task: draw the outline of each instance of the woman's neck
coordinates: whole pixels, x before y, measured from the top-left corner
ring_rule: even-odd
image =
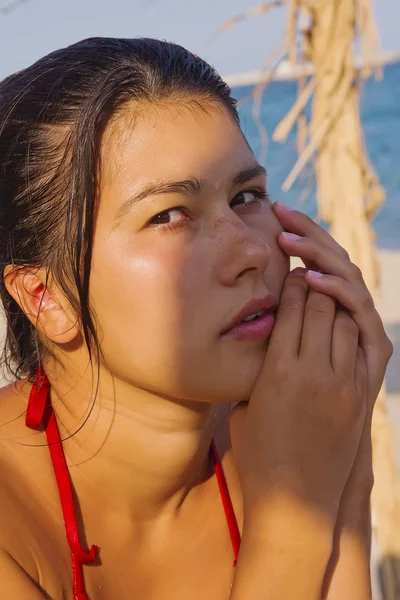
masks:
[[[96,399],[91,391],[91,377],[84,376],[77,379],[73,377],[53,378],[48,374],[52,385],[51,398],[56,416],[72,481],[81,505],[87,503],[108,514],[132,521],[150,520],[177,511],[190,491],[211,476],[213,470],[210,458],[210,444],[222,415],[222,407],[200,402],[179,402],[136,388],[125,382],[102,373]],[[86,423],[80,428],[86,418]]]

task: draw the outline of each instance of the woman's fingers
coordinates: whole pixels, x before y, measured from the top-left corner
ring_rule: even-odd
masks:
[[[359,342],[359,329],[353,318],[343,310],[339,309],[336,314],[332,336],[331,357],[332,367],[336,374],[344,379],[353,380],[356,366],[358,342]]]
[[[377,348],[386,355],[390,356],[390,349],[391,345],[386,335],[381,318],[375,308],[373,299],[363,280],[360,269],[345,257],[319,241],[307,238],[290,239],[281,235],[278,239],[281,245],[289,255],[299,256],[304,260],[313,261],[324,273],[308,271],[305,276],[307,283],[315,290],[332,296],[352,313],[353,317],[360,329],[361,337],[361,343],[366,351],[369,347]]]
[[[331,364],[331,348],[332,332],[335,319],[336,307],[336,303],[335,299],[325,294],[310,289],[306,303],[304,321],[300,351],[300,355],[312,362],[313,366]]]
[[[356,388],[362,397],[367,396],[367,392],[368,378],[365,353],[359,345],[357,348],[355,365],[354,378]],[[373,404],[369,406],[367,404],[367,414],[372,417]]]
[[[307,237],[323,244],[332,250],[348,262],[350,262],[349,256],[346,250],[340,246],[332,236],[319,225],[303,213],[291,209],[283,204],[277,202],[273,204],[274,213],[280,221],[285,232],[290,232],[302,237]],[[304,263],[307,268],[317,270],[320,268],[315,260],[315,257],[301,256]],[[277,240],[283,240],[282,235]],[[286,251],[286,246],[283,247]]]
[[[274,212],[280,221],[285,231],[294,233],[300,236],[306,236],[314,239],[330,247],[349,260],[349,255],[331,235],[306,215],[298,211],[292,210],[288,207],[276,201],[273,205]]]
[[[268,356],[273,360],[277,360],[281,361],[298,356],[300,345],[303,325],[305,305],[310,287],[305,281],[304,277],[305,269],[299,267],[290,272],[285,280],[276,317],[276,320],[269,344]]]
[[[313,290],[330,296],[348,310],[359,330],[358,344],[363,348],[368,376],[368,393],[371,398],[376,398],[382,383],[387,364],[393,352],[393,346],[385,332],[381,318],[375,308],[373,299],[363,279],[360,269],[352,263],[347,252],[321,227],[310,218],[298,211],[292,211],[283,205],[275,203],[274,211],[284,230],[277,238],[280,246],[289,256],[297,256],[302,259],[307,268],[315,271],[306,273],[305,280]],[[337,368],[345,368],[345,362],[335,353]]]
[[[343,278],[328,274],[314,273],[307,272],[305,278],[311,287],[316,290],[334,297],[338,302],[351,312],[352,316],[360,331],[360,343],[364,348],[380,346],[384,352],[386,346],[389,355],[391,345],[385,332],[381,318],[375,308],[373,300],[365,285],[352,283]]]
[[[301,258],[305,262],[311,262],[324,272],[339,276],[351,281],[363,281],[362,275],[360,269],[347,258],[329,245],[318,240],[307,237],[302,237],[292,233],[283,232],[277,238],[280,246],[287,254]]]

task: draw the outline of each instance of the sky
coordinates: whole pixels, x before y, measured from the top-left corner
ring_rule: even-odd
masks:
[[[156,37],[181,44],[214,65],[221,75],[244,72],[260,68],[269,52],[284,38],[286,8],[277,8],[262,17],[254,17],[221,34],[216,34],[218,27],[228,19],[259,4],[260,0],[10,0],[0,0],[0,79],[13,72],[27,66],[51,51],[87,37],[98,36],[132,37],[141,36]],[[374,0],[375,10],[384,50],[400,50],[400,0]],[[9,13],[7,7],[13,4],[17,7]]]

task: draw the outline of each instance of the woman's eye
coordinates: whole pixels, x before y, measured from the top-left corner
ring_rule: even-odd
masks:
[[[155,216],[149,221],[149,225],[170,225],[177,224],[180,222],[187,220],[187,218],[184,212],[184,208],[176,207],[171,209],[164,211]]]
[[[231,203],[231,208],[234,208],[235,206],[248,205],[252,205],[260,203],[260,201],[268,198],[267,193],[260,190],[251,190],[249,191],[245,191],[241,192],[235,196]]]

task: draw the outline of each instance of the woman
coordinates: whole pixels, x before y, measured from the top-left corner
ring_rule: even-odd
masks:
[[[120,40],[95,38],[53,53],[1,83],[0,177],[2,296],[8,320],[6,358],[19,380],[1,391],[1,540],[0,573],[3,597],[21,599],[229,599],[348,598],[369,598],[369,499],[372,483],[370,426],[372,410],[392,349],[360,273],[333,239],[306,216],[269,201],[264,170],[257,162],[240,129],[234,100],[228,88],[210,66],[177,45],[149,39]],[[289,255],[301,256],[308,269],[289,270]]]

